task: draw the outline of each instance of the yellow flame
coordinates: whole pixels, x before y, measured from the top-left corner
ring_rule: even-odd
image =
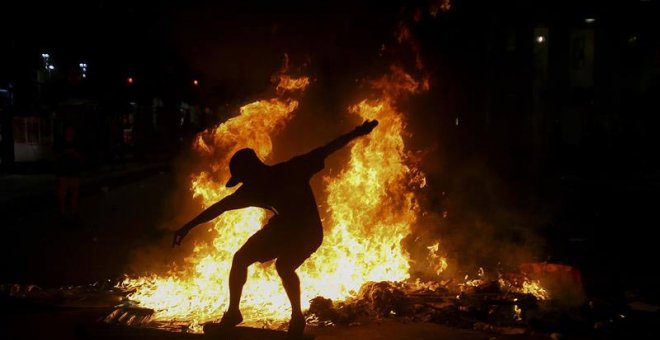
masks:
[[[357,114],[364,119],[378,119],[379,125],[369,136],[360,140],[352,146],[350,164],[335,178],[326,178],[328,198],[327,203],[331,226],[322,246],[309,261],[304,264],[301,273],[302,281],[310,284],[305,292],[307,299],[319,295],[335,299],[343,299],[358,291],[362,284],[369,281],[400,281],[408,278],[409,258],[401,242],[410,232],[410,227],[416,218],[417,208],[412,191],[408,189],[410,167],[405,164],[405,150],[402,136],[403,122],[390,99],[370,101],[365,100],[350,108],[350,112]]]
[[[336,177],[325,177],[326,211],[321,212],[324,217],[325,236],[323,244],[298,270],[301,281],[303,308],[307,308],[310,300],[318,295],[341,301],[353,295],[368,281],[402,281],[409,277],[409,256],[402,244],[419,212],[413,190],[423,185],[424,179],[420,172],[408,163],[403,137],[406,133],[402,113],[394,106],[397,96],[419,90],[421,85],[400,69],[392,68],[392,74],[372,83],[381,94],[377,99],[363,100],[348,109],[362,120],[378,119],[379,125],[372,133],[352,144],[350,161]],[[211,223],[216,234],[211,244],[197,244],[184,269],[173,269],[165,276],[152,275],[124,280],[121,287],[135,290],[128,298],[156,311],[153,319],[190,322],[194,331],[199,329],[198,324],[220,318],[225,309],[228,299],[227,280],[233,254],[249,237],[261,227],[266,214],[256,207],[225,213]],[[200,198],[207,207],[234,191],[223,186],[229,177],[227,166],[229,158],[237,150],[244,147],[252,147],[262,159],[267,159],[272,150],[271,138],[291,117],[298,104],[296,100],[277,97],[252,103],[241,108],[240,115],[197,137],[195,150],[209,159],[208,169],[194,176],[191,184],[194,196]],[[272,265],[251,265],[241,305],[246,324],[266,324],[286,320],[290,314],[289,303]],[[302,90],[310,83],[307,78],[296,79],[280,76],[277,89]]]
[[[522,321],[522,310],[516,303],[513,307],[514,315],[514,320],[518,321]]]
[[[434,244],[426,248],[429,250],[428,258],[430,263],[433,267],[435,274],[439,275],[446,270],[448,266],[447,259],[439,254],[440,244],[439,246],[439,241]]]
[[[544,288],[538,280],[531,280],[525,277],[521,281],[517,280],[517,282],[512,282],[501,277],[498,281],[501,287],[513,292],[524,294],[529,294],[534,296],[538,300],[549,300],[551,296],[548,290]]]
[[[550,295],[548,291],[544,288],[538,280],[524,280],[522,288],[520,291],[521,293],[530,294],[534,296],[539,300],[546,300],[550,299]]]
[[[301,91],[305,89],[310,83],[309,78],[305,77],[297,78],[293,78],[290,76],[282,73],[279,77],[279,82],[275,89],[279,92],[288,91]]]

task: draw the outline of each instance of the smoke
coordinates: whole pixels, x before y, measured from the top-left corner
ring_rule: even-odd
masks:
[[[473,273],[480,267],[491,269],[517,265],[524,262],[537,260],[543,249],[543,244],[536,234],[537,226],[543,224],[543,218],[526,208],[518,206],[517,199],[504,182],[495,176],[482,161],[476,160],[450,170],[429,174],[429,194],[425,203],[431,205],[431,211],[441,210],[442,222],[437,232],[448,255],[461,270]]]
[[[192,197],[190,186],[190,175],[198,162],[195,154],[188,152],[183,152],[173,162],[171,172],[162,176],[169,176],[167,195],[159,198],[159,211],[158,218],[148,222],[155,227],[149,235],[145,235],[140,246],[134,248],[129,255],[128,270],[132,273],[144,273],[163,274],[171,270],[172,263],[182,263],[185,257],[192,253],[194,242],[186,242],[176,248],[172,248],[173,232],[182,226],[202,210],[201,202]],[[189,234],[190,240],[200,240],[208,236],[207,228],[201,226]]]
[[[479,129],[475,127],[462,127],[460,111],[465,105],[464,101],[474,100],[468,80],[451,71],[452,65],[443,58],[434,58],[432,63],[424,57],[425,45],[416,40],[416,36],[430,20],[435,20],[439,10],[448,11],[452,7],[449,1],[432,2],[428,13],[421,7],[404,8],[401,21],[395,26],[393,40],[381,47],[381,54],[401,65],[425,86],[428,92],[401,99],[398,104],[402,111],[407,113],[408,130],[411,134],[407,141],[407,147],[415,153],[411,157],[419,160],[419,168],[426,174],[427,185],[417,196],[423,212],[411,235],[405,242],[413,260],[411,273],[424,278],[437,278],[438,258],[429,257],[430,246],[439,244],[439,252],[448,258],[448,268],[441,274],[442,278],[462,278],[467,273],[472,275],[482,268],[493,274],[501,270],[509,270],[527,262],[543,261],[544,243],[538,232],[541,226],[546,225],[552,213],[526,185],[524,180],[512,180],[499,171],[512,156],[487,144],[487,139],[478,140]]]
[[[411,271],[414,275],[429,279],[438,278],[434,263],[430,262],[428,247],[439,242],[439,253],[447,257],[448,267],[439,278],[462,278],[467,274],[473,275],[482,267],[493,275],[498,270],[508,270],[527,262],[543,261],[545,244],[539,234],[540,227],[547,225],[552,213],[523,181],[515,182],[500,173],[491,160],[500,154],[488,154],[487,141],[467,143],[464,135],[456,132],[461,127],[455,125],[451,104],[444,101],[445,96],[437,96],[439,89],[432,84],[443,80],[434,78],[429,92],[407,98],[399,103],[406,115],[410,135],[406,144],[412,152],[411,157],[418,160],[418,166],[426,177],[426,185],[417,195],[422,213],[410,236],[405,242],[413,260]]]

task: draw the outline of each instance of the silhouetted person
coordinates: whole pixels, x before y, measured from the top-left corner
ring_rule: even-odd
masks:
[[[58,205],[61,218],[63,223],[69,223],[74,224],[78,223],[78,206],[80,186],[80,179],[82,164],[81,156],[77,146],[75,131],[74,127],[67,127],[65,131],[63,144],[58,156],[56,167],[58,179]]]
[[[326,157],[349,143],[353,139],[370,133],[378,123],[374,120],[365,122],[350,132],[341,136],[324,146],[275,165],[265,165],[252,149],[241,149],[232,156],[229,165],[231,176],[226,185],[230,187],[243,183],[238,190],[208,208],[176,232],[174,238],[174,245],[179,245],[188,232],[198,224],[208,222],[226,211],[250,207],[258,207],[270,210],[275,214],[263,228],[250,237],[234,256],[229,278],[230,299],[228,308],[219,325],[230,329],[243,321],[239,306],[243,287],[246,281],[248,267],[255,262],[266,262],[277,258],[275,265],[292,307],[292,315],[289,325],[288,334],[295,337],[303,334],[305,323],[300,304],[300,282],[295,270],[321,246],[323,235],[322,225],[313,193],[309,183],[312,176],[324,168],[324,161]]]

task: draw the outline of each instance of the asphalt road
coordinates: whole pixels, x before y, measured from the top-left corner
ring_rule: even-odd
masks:
[[[160,173],[138,181],[113,186],[103,186],[81,197],[79,223],[62,223],[59,219],[54,199],[41,201],[30,207],[25,207],[16,213],[1,214],[0,219],[3,235],[3,245],[0,249],[0,283],[35,284],[46,287],[86,284],[105,279],[117,277],[128,270],[138,248],[148,247],[162,241],[169,231],[163,229],[163,224],[175,214],[166,205],[176,188],[171,173]]]
[[[70,309],[66,310],[37,310],[16,312],[3,315],[0,321],[0,338],[5,339],[107,339],[220,339],[202,334],[171,333],[146,329],[108,327],[96,323],[96,319],[103,315],[103,311],[90,309]],[[533,336],[529,335],[509,336],[497,335],[471,330],[457,329],[442,325],[430,323],[405,323],[391,320],[355,326],[327,327],[307,327],[305,333],[305,339],[327,340],[356,339],[377,340],[375,339],[398,340],[418,339],[423,340],[448,339],[482,340],[499,339],[515,339],[519,340],[534,339],[547,339],[547,336]],[[248,340],[265,339],[279,340],[286,338],[285,333],[267,330],[241,327],[231,338]]]

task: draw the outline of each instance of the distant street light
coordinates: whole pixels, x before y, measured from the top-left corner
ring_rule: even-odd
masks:
[[[585,20],[585,24],[586,23],[590,24],[595,22],[597,20],[594,18],[586,18]]]
[[[54,69],[50,63],[50,55],[47,53],[42,53],[41,56],[43,64],[44,67],[46,71],[49,71]]]
[[[537,44],[538,43],[543,43],[545,41],[545,37],[542,35],[540,35],[536,37]]]
[[[127,83],[129,84],[133,84],[134,82],[134,81],[133,77],[128,77],[127,79]]]
[[[198,80],[194,79],[196,80],[193,80],[193,84],[194,86],[198,86],[199,84]]]
[[[87,68],[88,67],[86,63],[85,62],[81,62],[80,64],[79,62],[80,71],[81,69],[81,74],[82,78],[86,78]]]
[[[48,65],[48,69],[50,70],[54,70],[55,69],[54,65]]]

